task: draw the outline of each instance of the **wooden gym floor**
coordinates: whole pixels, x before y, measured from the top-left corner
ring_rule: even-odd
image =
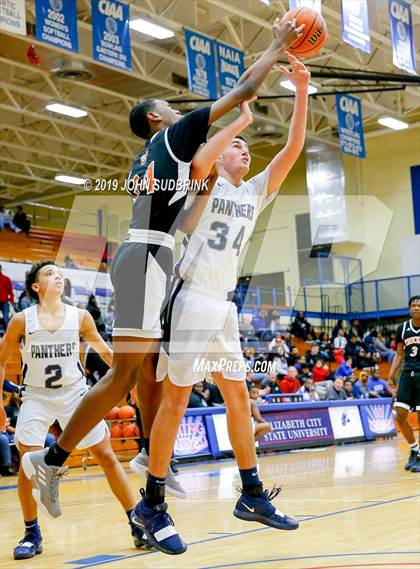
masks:
[[[152,551],[136,550],[132,545],[126,517],[111,494],[100,469],[90,466],[88,470],[72,469],[69,476],[61,485],[63,516],[56,521],[40,516],[44,542],[44,553],[31,560],[12,561],[12,549],[22,536],[22,524],[17,495],[15,478],[1,478],[0,484],[1,525],[0,530],[0,568],[5,569],[18,567],[47,569],[101,567],[112,569],[153,568],[247,568],[288,569],[420,567],[420,475],[403,471],[408,449],[400,439],[262,456],[260,460],[260,473],[267,487],[280,482],[284,490],[276,500],[278,507],[301,521],[301,527],[295,532],[278,531],[238,520],[231,515],[236,494],[235,487],[239,483],[236,467],[232,460],[180,466],[179,477],[189,493],[189,499],[184,501],[169,498],[170,510],[178,530],[190,547],[183,556],[173,557]],[[139,478],[129,473],[129,480],[134,490],[139,486]]]

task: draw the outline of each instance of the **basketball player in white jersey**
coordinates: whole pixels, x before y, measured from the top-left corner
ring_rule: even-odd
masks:
[[[295,103],[287,144],[265,170],[247,181],[242,180],[249,170],[250,158],[247,142],[238,136],[232,139],[216,162],[217,178],[209,200],[187,244],[184,255],[177,266],[179,279],[174,286],[166,317],[166,327],[157,372],[158,381],[163,381],[162,399],[151,433],[150,460],[146,491],[132,514],[132,521],[146,533],[149,543],[167,554],[181,554],[188,548],[175,529],[164,502],[165,477],[180,422],[185,411],[193,384],[202,380],[203,369],[200,365],[202,358],[217,369],[213,375],[226,404],[229,436],[239,467],[242,484],[242,494],[235,507],[234,515],[243,520],[254,521],[279,529],[292,530],[298,528],[298,523],[274,507],[270,502],[280,491],[275,487],[271,493],[264,490],[258,476],[253,430],[249,419],[250,405],[245,380],[246,370],[239,339],[237,310],[229,293],[236,287],[239,256],[251,236],[260,212],[274,199],[280,186],[296,161],[304,145],[310,72],[295,57],[288,55],[292,70],[282,69],[286,76],[296,87]],[[193,161],[192,172],[201,165],[205,153],[199,151]],[[202,149],[212,145],[210,140]]]
[[[14,315],[9,324],[5,335],[0,341],[0,388],[3,384],[5,367],[9,356],[20,347],[22,360],[23,398],[16,426],[15,439],[23,462],[27,452],[42,449],[50,426],[56,419],[63,429],[88,389],[80,361],[80,336],[94,348],[108,365],[112,364],[112,351],[98,333],[92,316],[85,310],[64,304],[61,299],[64,288],[64,280],[60,269],[50,259],[33,265],[26,278],[27,293],[39,303]],[[129,517],[135,503],[125,472],[115,456],[110,443],[106,423],[102,420],[79,442],[78,449],[89,449],[103,470],[113,492],[127,513],[135,546],[140,548],[143,544],[141,531],[132,524]],[[18,492],[25,525],[25,535],[14,550],[14,559],[26,559],[42,552],[42,538],[37,519],[37,506],[32,494],[31,482],[20,467],[18,481]],[[52,476],[60,477],[67,473],[67,467],[56,467]],[[34,496],[38,490],[34,487]]]

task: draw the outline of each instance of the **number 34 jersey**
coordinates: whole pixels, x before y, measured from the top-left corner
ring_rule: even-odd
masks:
[[[261,173],[236,187],[220,175],[216,180],[207,205],[194,231],[184,243],[186,247],[183,256],[177,264],[176,269],[182,279],[200,286],[203,290],[208,289],[227,292],[232,290],[236,287],[239,259],[240,255],[251,236],[259,215],[266,205],[270,203],[275,196],[275,191],[267,199],[268,168]]]
[[[404,371],[415,371],[420,372],[420,329],[415,329],[412,319],[405,322],[398,327],[396,342],[404,344]]]
[[[80,338],[79,309],[73,306],[65,305],[66,314],[62,326],[54,332],[50,332],[41,327],[38,317],[37,304],[23,310],[25,321],[25,338],[20,347],[23,365],[22,371],[23,383],[28,386],[49,388],[54,389],[75,384],[79,382],[83,376],[83,369],[80,362]]]

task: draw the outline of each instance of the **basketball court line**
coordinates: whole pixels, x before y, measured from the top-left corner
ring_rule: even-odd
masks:
[[[420,493],[417,494],[388,500],[379,503],[369,504],[322,514],[300,520],[301,523],[308,521],[316,520],[351,512],[390,504],[419,497]],[[120,557],[117,559],[112,559],[80,565],[79,564],[81,560],[75,560],[66,562],[66,564],[75,564],[79,565],[79,569],[86,569],[90,567],[112,563],[116,561],[132,559],[148,555],[152,555],[158,553],[158,551],[151,551]],[[187,545],[191,546],[236,537],[243,535],[265,531],[272,528],[264,527],[254,529],[246,530],[230,534],[205,539],[192,542]],[[277,561],[284,560],[288,560],[309,559],[313,557],[308,557],[276,559]],[[419,554],[419,550],[414,552],[395,552],[394,554]],[[364,553],[356,554],[337,554],[337,556],[352,555],[364,555]],[[235,565],[220,565],[219,567],[234,567]],[[215,567],[202,567],[198,569],[215,569]],[[245,564],[251,564],[257,562],[242,562]],[[370,555],[376,554],[371,551]],[[392,552],[387,553],[392,555]]]

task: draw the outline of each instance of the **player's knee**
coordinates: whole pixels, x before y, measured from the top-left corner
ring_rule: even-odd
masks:
[[[397,421],[400,423],[404,423],[407,421],[408,415],[408,411],[404,408],[396,406],[396,411]]]
[[[95,449],[91,449],[92,454],[93,454],[102,468],[111,468],[117,463],[117,459],[110,445],[105,446],[101,445],[101,446]]]

